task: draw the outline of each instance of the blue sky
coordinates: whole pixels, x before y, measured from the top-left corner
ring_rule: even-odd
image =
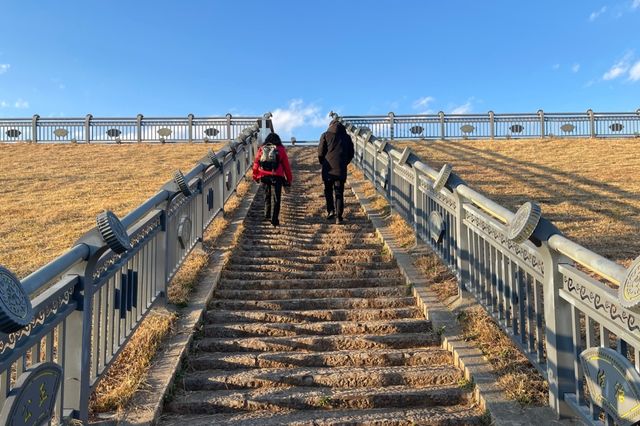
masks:
[[[251,115],[273,110],[276,116],[276,129],[286,138],[315,139],[326,125],[326,114],[331,108],[345,114],[370,114],[436,112],[529,112],[542,108],[548,111],[632,111],[640,107],[640,0],[600,1],[476,1],[275,0],[267,1],[119,1],[1,0],[0,9],[0,117],[43,116],[133,116],[139,112],[147,116],[225,115]]]

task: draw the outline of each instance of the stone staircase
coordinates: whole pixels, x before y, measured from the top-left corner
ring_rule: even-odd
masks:
[[[400,425],[462,425],[482,423],[482,414],[475,406],[470,387],[459,370],[454,367],[451,354],[440,348],[440,338],[417,307],[394,261],[386,256],[371,224],[350,191],[345,192],[346,222],[340,225],[326,222],[322,189],[314,149],[295,148],[290,151],[296,181],[290,193],[284,196],[280,227],[274,228],[262,218],[262,194],[258,194],[246,220],[244,232],[222,277],[206,316],[206,323],[187,361],[186,369],[177,379],[177,390],[167,405],[160,424],[193,426],[218,424],[251,425],[312,424],[317,425],[354,425],[377,424]]]

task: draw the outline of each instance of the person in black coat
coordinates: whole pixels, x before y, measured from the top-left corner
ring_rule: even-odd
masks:
[[[337,217],[339,222],[343,222],[344,200],[344,187],[347,177],[347,167],[353,158],[354,154],[354,146],[351,138],[347,133],[343,124],[334,119],[330,124],[326,132],[321,135],[318,150],[318,155],[319,161],[322,166],[322,177],[324,184],[324,191],[326,200],[327,220],[333,220]]]

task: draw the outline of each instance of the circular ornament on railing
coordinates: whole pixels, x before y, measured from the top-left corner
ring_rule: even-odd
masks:
[[[216,155],[214,151],[210,149],[207,154],[212,165],[218,168],[221,168],[221,164]]]
[[[171,136],[172,132],[173,131],[169,128],[161,128],[157,130],[158,135],[164,138]]]
[[[609,129],[614,132],[621,132],[624,128],[623,124],[619,123],[614,123],[609,126]]]
[[[189,197],[192,193],[187,183],[183,174],[180,170],[176,170],[173,174],[173,179],[176,184],[181,192],[185,197]]]
[[[19,279],[10,271],[0,265],[0,331],[8,334],[19,330],[28,325],[33,319],[33,311],[30,299]]]
[[[512,221],[508,224],[507,237],[512,241],[519,244],[525,242],[533,233],[541,217],[541,208],[535,202],[526,202],[518,209]]]
[[[206,135],[210,137],[214,137],[218,135],[219,134],[219,130],[215,128],[208,128],[204,130],[205,135]]]
[[[464,125],[460,127],[460,129],[463,133],[468,134],[472,133],[475,131],[475,127],[471,125]]]
[[[449,164],[444,164],[441,169],[433,184],[433,192],[438,193],[443,189],[447,182],[451,174],[452,170],[452,166]]]
[[[113,128],[106,131],[107,136],[114,138],[119,137],[121,134],[121,130],[114,128]]]
[[[415,135],[419,135],[423,133],[424,129],[422,126],[416,125],[417,126],[413,126],[409,129],[412,134]]]
[[[6,133],[7,137],[12,138],[17,138],[21,135],[21,131],[17,129],[10,129],[6,131]]]
[[[121,254],[132,248],[131,241],[126,229],[114,213],[108,210],[106,210],[98,215],[96,220],[98,229],[103,239],[111,250],[117,254]]]
[[[618,291],[618,298],[622,306],[626,308],[634,308],[640,306],[640,257],[637,257],[632,263],[627,270],[627,273],[624,280],[621,284]]]
[[[177,239],[180,246],[183,250],[187,248],[187,244],[190,239],[191,235],[191,231],[192,223],[191,219],[187,216],[183,216],[180,221],[177,230]]]
[[[559,128],[565,133],[570,133],[574,131],[575,127],[573,124],[568,123],[563,125]]]
[[[519,133],[523,132],[524,128],[521,124],[515,124],[511,126],[510,125],[509,130],[513,133]]]
[[[0,423],[4,425],[19,426],[48,424],[53,418],[57,397],[62,380],[63,371],[61,366],[53,362],[44,362],[33,365],[18,377],[17,381],[8,396],[0,413]]]
[[[230,172],[227,172],[225,176],[225,185],[227,190],[230,191],[232,187],[232,176]]]
[[[67,129],[63,128],[57,128],[59,129],[55,129],[54,132],[53,132],[56,137],[67,137],[69,133]]]

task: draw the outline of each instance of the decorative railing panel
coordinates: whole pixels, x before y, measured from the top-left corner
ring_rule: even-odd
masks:
[[[186,117],[148,118],[141,115],[130,118],[99,118],[89,114],[83,118],[42,118],[36,115],[29,119],[0,119],[0,143],[32,142],[37,143],[133,143],[150,142],[154,143],[231,141],[240,136],[242,131],[258,122],[259,117],[233,117],[230,113],[223,117],[195,117],[191,115]]]
[[[63,419],[74,419],[86,422],[88,418],[89,395],[153,306],[165,298],[167,285],[187,256],[202,240],[204,230],[220,212],[252,164],[260,134],[270,132],[252,120],[250,127],[235,132],[238,136],[217,153],[211,152],[186,174],[176,170],[173,179],[158,192],[121,220],[109,212],[98,216],[98,226],[81,238],[72,249],[20,281],[4,268],[0,269],[2,288],[0,294],[0,392],[1,421],[9,422],[14,415],[44,416],[57,425]],[[58,137],[53,129],[65,127],[71,130],[63,138],[84,137],[86,128],[77,126],[73,120],[43,120],[42,126],[37,128],[38,136],[51,142]],[[102,134],[104,129],[120,129],[118,137],[125,141],[135,141],[127,132],[137,125],[132,120],[97,120],[89,133]],[[20,397],[36,391],[32,387],[42,385],[41,398],[57,398],[49,412],[30,412],[31,408],[14,406],[34,399]],[[188,138],[179,121],[165,120],[149,125],[172,129],[172,135],[181,139]],[[44,369],[51,375],[60,374],[60,380],[43,383],[33,376]],[[210,126],[211,122],[202,122],[199,127]]]
[[[379,138],[392,140],[397,139],[494,139],[562,137],[640,137],[640,109],[634,112],[618,113],[595,113],[591,110],[581,113],[546,113],[540,110],[535,113],[513,113],[497,114],[491,111],[486,114],[446,114],[441,111],[437,114],[395,115],[392,111],[386,116],[344,116],[344,120],[359,128],[370,131]]]
[[[460,294],[463,289],[470,292],[549,382],[549,403],[559,416],[577,416],[590,425],[610,424],[631,425],[640,419],[640,257],[627,269],[565,238],[541,213],[540,208],[533,202],[524,203],[515,214],[472,189],[446,165],[438,172],[424,163],[407,148],[401,151],[371,133],[372,123],[396,138],[416,138],[404,133],[408,125],[420,126],[427,136],[435,121],[422,121],[425,117],[408,118],[398,116],[363,118],[340,117],[332,113],[332,117],[344,123],[355,144],[355,163],[401,216],[414,227],[417,236],[429,245],[459,278]],[[616,134],[634,135],[639,116],[632,114],[588,114],[584,116],[539,113],[534,116],[518,115],[492,116],[490,127],[478,116],[437,117],[445,135],[462,135],[455,128],[474,126],[472,137],[485,137],[498,129],[503,138],[510,132],[523,136],[534,136],[538,132],[592,136],[603,125]]]

